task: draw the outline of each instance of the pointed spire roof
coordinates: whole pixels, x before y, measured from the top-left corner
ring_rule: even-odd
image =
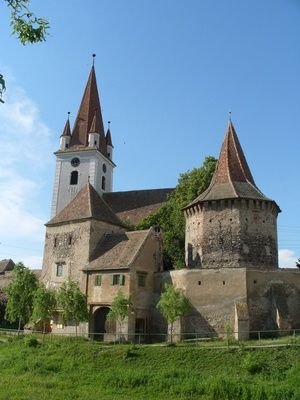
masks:
[[[69,118],[67,120],[62,134],[61,137],[70,137],[71,135],[71,131],[70,127]]]
[[[106,145],[109,146],[113,147],[111,136],[110,128],[108,127],[106,134]]]
[[[90,133],[100,133],[101,126],[100,123],[97,111],[96,109],[94,115],[92,122],[89,132]]]
[[[98,122],[97,123],[99,131],[98,133],[104,137],[105,137],[101,110],[96,78],[94,66],[92,66],[86,86],[83,96],[76,119],[74,125],[70,147],[77,145],[88,146],[88,137],[95,114],[96,110]]]
[[[230,119],[228,124],[223,143],[221,149],[216,169],[211,182],[207,190],[200,194],[188,207],[203,201],[239,198],[253,199],[270,200],[260,191],[256,185],[247,162],[233,125]]]
[[[88,184],[83,187],[72,201],[62,210],[53,218],[45,225],[50,226],[55,225],[77,221],[91,219],[91,218],[119,226],[125,226],[94,188],[89,182]]]

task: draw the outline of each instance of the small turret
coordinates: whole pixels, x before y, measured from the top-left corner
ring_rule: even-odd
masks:
[[[106,140],[107,154],[108,158],[111,159],[112,159],[113,153],[113,147],[114,147],[112,143],[110,128],[110,121],[108,121],[108,127],[105,140]]]
[[[98,124],[99,126],[97,115],[97,111],[95,110],[94,118],[93,118],[89,133],[88,142],[88,146],[91,147],[95,147],[99,148],[100,137],[99,128]]]
[[[71,132],[69,120],[69,115],[70,113],[68,111],[68,118],[65,125],[63,132],[60,138],[60,150],[64,151],[65,150],[69,147],[71,139]]]

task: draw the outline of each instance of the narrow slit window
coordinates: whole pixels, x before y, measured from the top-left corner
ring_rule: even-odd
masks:
[[[105,190],[106,184],[106,180],[104,176],[102,176],[102,185],[101,183],[102,190]]]

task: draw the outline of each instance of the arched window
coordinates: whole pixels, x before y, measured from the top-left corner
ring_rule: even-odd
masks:
[[[105,190],[106,182],[106,180],[104,176],[102,176],[102,190]]]
[[[77,185],[78,181],[78,171],[72,171],[71,174],[70,181],[70,185]]]

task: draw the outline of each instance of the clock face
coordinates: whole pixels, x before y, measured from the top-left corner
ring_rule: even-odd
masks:
[[[80,159],[77,157],[73,158],[71,161],[71,165],[74,167],[78,167],[80,163]]]
[[[102,167],[104,174],[107,170],[107,168],[105,164],[103,164]]]

